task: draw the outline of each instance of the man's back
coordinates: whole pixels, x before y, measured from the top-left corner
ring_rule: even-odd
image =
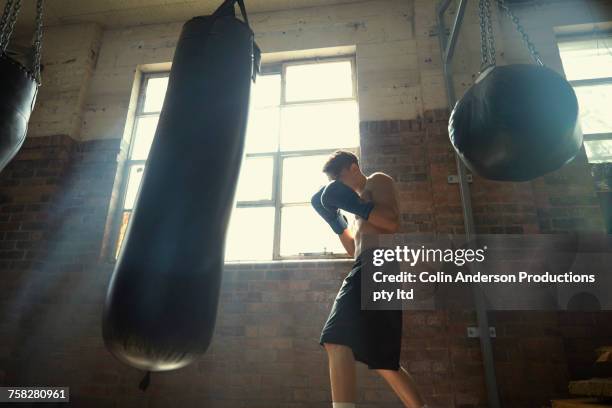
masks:
[[[397,193],[394,180],[389,176],[381,172],[376,172],[368,177],[363,191],[361,192],[360,197],[366,201],[372,201],[376,205],[387,206],[394,209],[399,215],[399,206]],[[357,216],[355,222],[354,230],[355,248],[355,257],[356,259],[363,250],[380,246],[379,237],[380,234],[387,234],[391,233],[373,225],[367,221]]]

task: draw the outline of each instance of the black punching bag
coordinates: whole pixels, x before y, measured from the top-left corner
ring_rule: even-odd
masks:
[[[2,91],[0,95],[0,172],[13,159],[22,146],[26,136],[29,119],[34,106],[38,89],[38,85],[34,75],[18,62],[14,60],[3,52],[0,52],[0,77],[2,81]]]
[[[208,349],[214,331],[224,259],[224,243],[243,152],[251,83],[258,69],[259,53],[247,21],[242,0],[238,0],[245,22],[234,16],[234,1],[227,0],[213,15],[193,18],[184,25],[176,48],[163,107],[134,210],[108,289],[103,316],[103,335],[106,346],[115,357],[131,366],[148,371],[161,371],[177,369],[187,365]]]
[[[527,64],[514,64],[503,66],[490,67],[479,76],[476,82],[456,104],[449,120],[449,135],[454,148],[469,169],[487,179],[502,181],[528,181],[557,169],[573,159],[580,150],[583,138],[578,119],[578,102],[572,87],[561,75],[546,67]]]
[[[21,63],[19,53],[12,52],[17,58],[10,57],[9,44],[21,7],[20,1],[6,0],[0,22],[0,163],[1,172],[15,156],[23,145],[27,132],[29,119],[33,110],[40,82],[41,60],[41,50],[43,26],[43,0],[36,0],[36,13],[34,39],[32,46],[32,57],[31,66],[28,62]]]

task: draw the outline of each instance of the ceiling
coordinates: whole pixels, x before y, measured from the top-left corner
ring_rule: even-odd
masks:
[[[118,27],[169,22],[185,21],[194,16],[211,14],[222,2],[222,0],[46,0],[44,8],[44,24],[48,26],[55,25],[88,22],[95,22],[105,27]],[[257,13],[343,3],[352,3],[360,0],[244,0],[248,13]],[[22,6],[17,25],[17,31],[22,34],[33,27],[36,0],[22,0]],[[3,10],[5,0],[0,0],[0,4]]]

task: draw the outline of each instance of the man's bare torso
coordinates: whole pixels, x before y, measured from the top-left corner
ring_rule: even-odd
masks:
[[[398,197],[393,180],[388,175],[378,172],[371,175],[367,178],[365,186],[360,196],[364,201],[373,201],[375,205],[384,205],[392,207],[398,210]],[[373,225],[360,217],[356,216],[354,227],[355,253],[355,259],[365,249],[380,246],[379,234],[387,234],[389,233]],[[391,198],[385,194],[381,194],[380,191],[384,184],[388,184],[390,180],[393,185],[393,193]]]

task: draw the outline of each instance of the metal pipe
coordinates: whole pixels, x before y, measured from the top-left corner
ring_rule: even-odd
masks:
[[[443,15],[447,9],[450,4],[452,0],[442,0],[439,4],[437,9],[438,13],[438,15]]]
[[[448,41],[447,47],[445,48],[445,52],[444,61],[450,61],[452,62],[457,42],[458,35],[460,26],[461,26],[464,16],[467,4],[467,1],[460,1],[459,7],[450,33],[450,37]]]
[[[484,295],[477,285],[473,285],[472,289],[479,330],[479,336],[485,374],[485,381],[487,392],[488,408],[500,408],[500,404],[491,340],[489,334],[489,327],[486,302]],[[459,8],[450,34],[450,41],[447,42],[444,20],[444,11],[448,8],[450,1],[446,0],[441,0],[438,10],[438,32],[445,83],[447,90],[448,104],[452,111],[456,102],[456,98],[451,70],[451,65],[458,34],[462,24],[468,0],[460,0]],[[468,245],[472,245],[475,231],[470,191],[465,166],[459,157],[455,152],[455,159],[457,168],[463,213],[466,239]]]

